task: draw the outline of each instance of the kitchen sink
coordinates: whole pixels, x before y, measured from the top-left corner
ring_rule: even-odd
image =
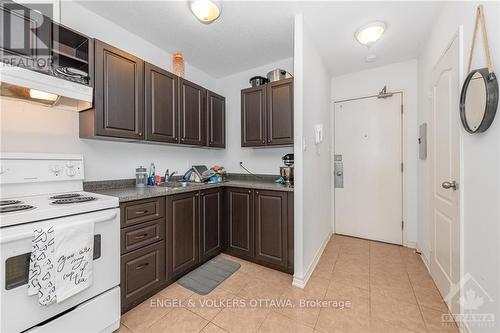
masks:
[[[199,183],[189,182],[173,181],[175,182],[169,182],[160,184],[159,186],[164,187],[165,187],[168,189],[176,189],[190,187],[201,185]]]

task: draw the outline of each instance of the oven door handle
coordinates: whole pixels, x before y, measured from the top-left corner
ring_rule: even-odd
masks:
[[[118,212],[114,211],[105,215],[94,218],[78,221],[78,223],[88,223],[93,222],[94,224],[103,222],[115,219],[117,217],[117,213]],[[1,244],[3,244],[16,241],[23,239],[30,238],[34,235],[32,231],[30,232],[26,232],[9,236],[5,236],[1,238]]]

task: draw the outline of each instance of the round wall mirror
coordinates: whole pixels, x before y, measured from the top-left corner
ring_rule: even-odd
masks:
[[[480,69],[472,70],[467,77],[464,83],[461,94],[460,103],[460,115],[462,123],[467,132],[472,133],[480,133],[486,131],[490,126],[495,116],[498,104],[499,94],[499,89],[497,79],[494,73],[489,73],[488,68],[482,68]]]

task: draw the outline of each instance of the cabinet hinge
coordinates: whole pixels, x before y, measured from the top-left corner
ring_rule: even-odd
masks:
[[[401,225],[402,230],[404,230],[404,220],[403,222],[402,220]]]
[[[403,114],[403,104],[401,104],[401,114]]]
[[[402,162],[401,164],[401,171],[402,173],[404,169],[404,165]]]

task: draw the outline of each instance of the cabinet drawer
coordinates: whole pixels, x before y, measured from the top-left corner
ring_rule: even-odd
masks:
[[[159,198],[147,199],[125,203],[120,206],[121,210],[121,228],[141,223],[158,219],[164,217],[165,210],[164,199],[163,197]]]
[[[122,229],[121,232],[121,253],[123,254],[137,249],[153,243],[164,239],[165,229],[165,221],[166,220],[162,219],[152,221],[143,223]]]
[[[121,288],[122,308],[128,308],[132,305],[143,300],[148,297],[150,292],[161,286],[165,280],[165,266],[164,262],[165,244],[163,241],[129,253],[125,255],[121,256]]]

